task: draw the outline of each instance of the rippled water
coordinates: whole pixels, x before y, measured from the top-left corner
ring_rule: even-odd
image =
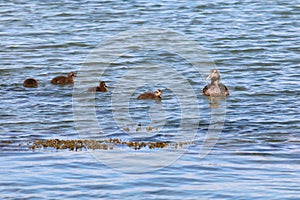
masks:
[[[127,2],[103,1],[65,1],[56,2],[48,1],[1,1],[0,6],[0,87],[1,100],[0,109],[0,155],[0,195],[5,199],[109,198],[186,199],[245,199],[249,198],[266,199],[298,199],[300,195],[300,149],[300,108],[299,96],[300,60],[299,56],[300,36],[300,10],[299,1],[274,1],[266,2],[253,0],[245,1],[150,1],[131,1]],[[214,61],[222,76],[222,81],[231,89],[231,96],[215,105],[199,94],[206,83],[201,75],[206,76],[212,63],[205,66],[206,75],[195,71],[189,62],[175,52],[169,52],[164,48],[170,35],[151,35],[147,44],[155,40],[162,48],[140,50],[123,38],[119,43],[129,49],[111,63],[101,78],[106,81],[111,92],[92,96],[81,91],[80,95],[87,95],[87,102],[95,103],[96,117],[76,115],[76,108],[85,108],[86,103],[74,105],[77,90],[72,85],[56,86],[49,84],[52,77],[73,71],[78,72],[77,83],[97,84],[102,60],[94,65],[87,59],[90,52],[97,47],[101,49],[106,41],[115,41],[115,37],[129,30],[129,36],[139,30],[148,28],[174,31],[201,45]],[[95,138],[119,138],[124,140],[157,141],[178,141],[191,134],[195,123],[198,125],[194,142],[188,149],[144,149],[139,151],[126,147],[117,147],[112,150],[87,151],[83,150],[75,152],[67,150],[43,149],[30,150],[27,144],[38,139],[75,139],[80,137]],[[203,158],[199,156],[214,113],[226,106],[225,124],[211,152]],[[138,93],[159,88],[164,90],[162,102],[135,100]],[[181,88],[190,85],[195,94],[183,91],[175,94],[175,89],[158,82],[136,86],[144,80],[150,81],[153,74],[153,80],[168,80]],[[95,79],[85,80],[81,73],[85,64],[96,66]],[[39,87],[35,89],[24,88],[22,84],[25,79],[34,76],[39,82]],[[128,88],[135,88],[126,108],[120,96]],[[148,124],[157,129],[150,131],[135,132],[139,122],[144,129]],[[192,114],[196,111],[198,115],[182,115],[183,105],[189,105],[185,111]],[[188,119],[188,125],[180,132],[181,122]],[[95,121],[101,130],[94,130],[89,125]],[[176,69],[181,78],[169,69]],[[113,115],[126,113],[128,108],[129,115]],[[191,55],[196,52],[191,46]],[[135,73],[126,73],[133,68]],[[128,120],[125,116],[130,116],[133,121]],[[122,128],[130,128],[128,133]]]

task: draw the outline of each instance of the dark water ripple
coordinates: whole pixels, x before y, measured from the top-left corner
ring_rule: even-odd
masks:
[[[65,198],[69,199],[90,198],[132,199],[144,197],[148,199],[254,199],[298,199],[300,194],[300,176],[299,169],[300,137],[299,84],[300,70],[299,45],[300,9],[298,1],[237,1],[231,0],[210,2],[206,1],[125,1],[121,2],[84,0],[78,1],[66,0],[62,1],[0,1],[0,177],[0,194],[3,199],[52,199]],[[142,27],[155,27],[173,29],[198,42],[211,56],[221,73],[223,82],[231,89],[231,95],[226,102],[226,115],[224,127],[214,148],[206,157],[200,159],[199,154],[210,120],[212,111],[207,99],[199,95],[206,82],[190,69],[189,63],[171,52],[132,51],[118,58],[103,77],[112,91],[118,80],[130,67],[149,63],[162,64],[173,66],[186,78],[197,93],[200,115],[199,129],[195,144],[191,145],[183,155],[164,168],[146,173],[127,174],[95,160],[93,154],[84,150],[76,152],[50,149],[33,151],[28,148],[28,142],[38,139],[73,139],[79,137],[74,122],[72,86],[54,86],[50,84],[50,78],[73,71],[78,71],[89,53],[102,42],[124,31],[136,29]],[[128,125],[132,130],[136,129],[137,123],[148,124],[150,119],[146,114],[150,110],[162,105],[171,114],[166,117],[167,123],[160,133],[142,133],[134,138],[138,140],[147,139],[152,141],[163,140],[173,140],[176,136],[181,112],[170,88],[163,88],[165,92],[162,104],[156,103],[150,104],[136,101],[133,95],[130,107],[132,116],[139,122]],[[131,139],[113,120],[112,109],[103,102],[109,102],[111,93],[96,95],[97,120],[103,129],[102,136]],[[28,77],[35,77],[39,82],[39,88],[34,89],[23,88],[22,83]],[[154,90],[157,86],[139,88],[134,95],[149,89]],[[112,160],[122,166],[127,164],[114,159],[119,155],[112,153]],[[127,152],[138,155],[136,151],[124,148],[121,153]],[[159,69],[167,75],[167,70]],[[152,150],[144,150],[151,155]],[[161,40],[162,45],[168,40]]]

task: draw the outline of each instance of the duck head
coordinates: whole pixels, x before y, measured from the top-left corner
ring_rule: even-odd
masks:
[[[103,81],[100,82],[100,87],[105,88],[107,88],[107,86],[105,82]]]
[[[161,97],[162,93],[163,92],[159,89],[158,88],[155,92],[155,94],[157,97]]]
[[[76,77],[75,73],[74,72],[70,72],[68,75],[68,77]]]
[[[210,69],[210,73],[208,77],[206,78],[207,80],[210,79],[212,83],[213,82],[218,81],[220,79],[220,75],[218,71],[216,69],[212,69],[211,71]]]

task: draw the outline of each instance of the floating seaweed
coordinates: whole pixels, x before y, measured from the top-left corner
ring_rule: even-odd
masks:
[[[42,140],[37,140],[33,142],[29,145],[29,148],[33,150],[36,149],[48,148],[63,149],[67,149],[72,151],[85,150],[83,149],[100,150],[112,150],[116,144],[117,145],[127,146],[136,150],[139,150],[143,148],[154,149],[171,148],[175,149],[179,148],[183,148],[187,145],[194,144],[193,142],[183,142],[175,143],[158,141],[160,142],[156,142],[132,141],[122,141],[121,139],[115,138],[110,138],[106,140],[95,140],[89,139],[81,140],[83,139],[67,140],[54,139]]]

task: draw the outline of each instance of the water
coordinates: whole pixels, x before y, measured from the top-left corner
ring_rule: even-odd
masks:
[[[299,1],[277,1],[263,2],[254,0],[244,1],[195,1],[133,1],[125,2],[103,1],[65,1],[57,2],[47,1],[1,1],[0,6],[1,17],[0,30],[0,78],[1,110],[0,114],[1,134],[0,195],[5,199],[109,198],[186,199],[298,199],[300,194],[299,150],[300,144],[299,80],[300,12]],[[96,47],[124,32],[148,27],[175,31],[198,43],[213,59],[222,76],[222,81],[231,89],[231,96],[214,107],[200,93],[206,82],[179,54],[161,49],[149,49],[140,51],[128,44],[132,51],[126,52],[111,64],[103,76],[111,90],[105,94],[95,94],[96,120],[102,130],[93,132],[89,118],[80,118],[79,122],[87,122],[86,135],[78,126],[74,112],[74,86],[54,86],[49,83],[52,77],[74,71],[79,74],[90,52]],[[120,138],[124,140],[159,141],[179,141],[194,131],[194,126],[184,126],[183,132],[179,131],[181,121],[188,119],[189,124],[198,124],[196,142],[187,149],[143,149],[139,151],[126,147],[116,147],[112,150],[86,151],[55,150],[51,148],[31,150],[27,144],[38,139],[76,139],[81,137],[100,138]],[[133,91],[129,106],[130,115],[133,120],[129,123],[122,109],[122,99],[124,83],[122,77],[126,76],[131,88],[147,79],[147,75],[137,81],[136,73],[125,74],[133,69],[137,74],[152,71],[172,82],[179,76],[169,70],[175,68],[183,78],[173,82],[180,86],[189,83],[196,96],[196,102],[192,101],[194,94],[184,93],[187,98],[175,97],[173,89],[156,82],[138,87]],[[225,105],[226,109],[225,123],[216,144],[207,156],[200,158],[199,153],[209,127],[211,116]],[[164,90],[162,102],[138,101],[134,98],[143,91],[154,90],[159,87]],[[194,105],[186,108],[186,112],[193,113],[195,102],[199,110],[198,116],[192,115],[183,117],[180,108],[181,98]],[[39,87],[35,89],[23,88],[22,83],[28,77],[35,77],[39,82]],[[135,132],[138,122],[144,128],[149,124],[158,130]],[[156,42],[164,46],[168,41],[157,34]],[[138,171],[128,173],[122,169],[130,167],[131,162]],[[120,114],[118,120],[114,122],[113,113]],[[99,77],[95,76],[92,82],[97,84]],[[146,168],[153,163],[155,168]],[[114,94],[114,105],[110,107]],[[126,133],[126,127],[133,131]]]

